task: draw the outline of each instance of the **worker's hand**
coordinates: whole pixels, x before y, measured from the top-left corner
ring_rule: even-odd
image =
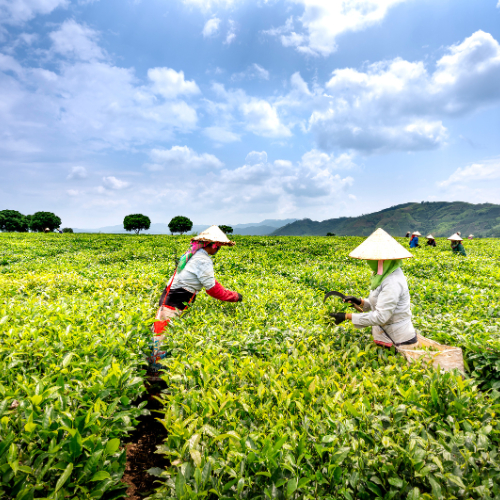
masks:
[[[362,300],[353,296],[346,296],[343,300],[343,302],[345,302],[361,306]]]
[[[335,320],[335,324],[338,325],[346,320],[346,314],[344,313],[330,313],[330,316]]]
[[[238,293],[238,298],[237,302],[241,302],[243,301],[243,297],[241,293]]]

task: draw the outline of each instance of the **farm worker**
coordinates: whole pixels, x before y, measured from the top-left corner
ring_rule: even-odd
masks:
[[[422,236],[421,235],[418,231],[412,233],[412,236],[409,243],[410,248],[414,248],[419,247],[419,241],[418,236]]]
[[[190,248],[180,257],[176,271],[166,287],[159,301],[159,308],[153,328],[154,340],[152,359],[149,360],[153,365],[165,356],[165,352],[158,351],[164,338],[163,334],[167,325],[171,320],[180,316],[190,303],[194,302],[198,292],[205,288],[208,295],[221,301],[234,302],[241,302],[243,298],[241,294],[224,288],[215,280],[213,263],[210,257],[216,254],[222,246],[234,246],[234,242],[230,241],[217,225],[213,225],[192,239]]]
[[[406,238],[410,237],[410,232],[407,232],[405,236]]]
[[[370,285],[371,291],[368,298],[357,298],[349,295],[343,300],[362,307],[363,313],[331,313],[337,325],[346,320],[350,320],[356,328],[372,327],[372,335],[375,343],[390,348],[393,344],[410,349],[417,347],[418,343],[416,332],[412,323],[412,316],[410,308],[410,296],[406,278],[401,269],[402,259],[410,258],[414,256],[380,227],[360,245],[348,255],[352,258],[365,260],[373,272]]]
[[[463,240],[460,234],[458,232],[453,235],[448,238],[447,238],[451,243],[451,247],[454,253],[458,254],[459,253],[464,256],[466,256],[466,253],[462,243]]]
[[[430,234],[426,237],[427,239],[427,246],[437,247],[436,246],[436,242],[434,237]]]
[[[475,235],[471,234],[468,236],[468,239],[472,240],[474,236]]]

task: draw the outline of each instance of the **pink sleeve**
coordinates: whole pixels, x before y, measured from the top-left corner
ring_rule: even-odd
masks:
[[[237,302],[239,297],[237,292],[234,292],[226,289],[216,281],[214,286],[206,291],[208,295],[219,300],[224,301],[233,302]]]

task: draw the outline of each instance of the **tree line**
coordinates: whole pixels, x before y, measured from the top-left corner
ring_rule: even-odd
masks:
[[[127,231],[133,231],[137,234],[144,230],[149,230],[151,223],[150,218],[142,214],[132,214],[125,217],[123,223],[124,229]],[[179,215],[172,218],[168,225],[169,229],[172,234],[177,233],[184,234],[192,230],[193,224],[192,222],[188,217]],[[233,233],[233,227],[226,225],[219,225],[220,229],[227,234]]]
[[[0,231],[11,232],[42,232],[60,230],[61,220],[55,213],[41,211],[37,212],[32,215],[25,215],[15,210],[2,210],[0,213]],[[125,231],[133,231],[137,234],[144,230],[149,230],[151,223],[150,218],[142,214],[131,214],[124,218],[123,224]],[[184,234],[192,229],[193,225],[192,221],[187,217],[183,216],[176,216],[171,219],[168,226],[172,234],[177,233]],[[233,232],[233,227],[226,225],[219,226],[224,233],[229,234]],[[64,228],[61,232],[68,233],[73,233],[72,228]]]
[[[61,219],[55,214],[51,212],[40,211],[35,213],[32,215],[25,215],[15,210],[2,210],[0,213],[0,231],[15,232],[26,232],[30,231],[35,232],[53,231],[60,228],[61,224]],[[74,232],[69,228],[64,228],[62,232]]]

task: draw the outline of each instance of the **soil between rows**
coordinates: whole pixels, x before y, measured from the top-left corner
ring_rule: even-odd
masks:
[[[140,417],[139,424],[134,432],[130,434],[129,439],[126,445],[127,455],[126,467],[122,482],[128,485],[125,499],[130,500],[139,500],[151,495],[157,485],[157,477],[150,475],[147,471],[154,467],[165,468],[169,461],[161,455],[156,453],[157,448],[165,439],[167,434],[163,425],[155,419],[160,416],[155,410],[161,409],[161,404],[156,398],[167,385],[162,381],[155,381],[149,376],[145,384],[147,392],[137,404],[147,399],[146,408],[150,411],[150,415]]]

